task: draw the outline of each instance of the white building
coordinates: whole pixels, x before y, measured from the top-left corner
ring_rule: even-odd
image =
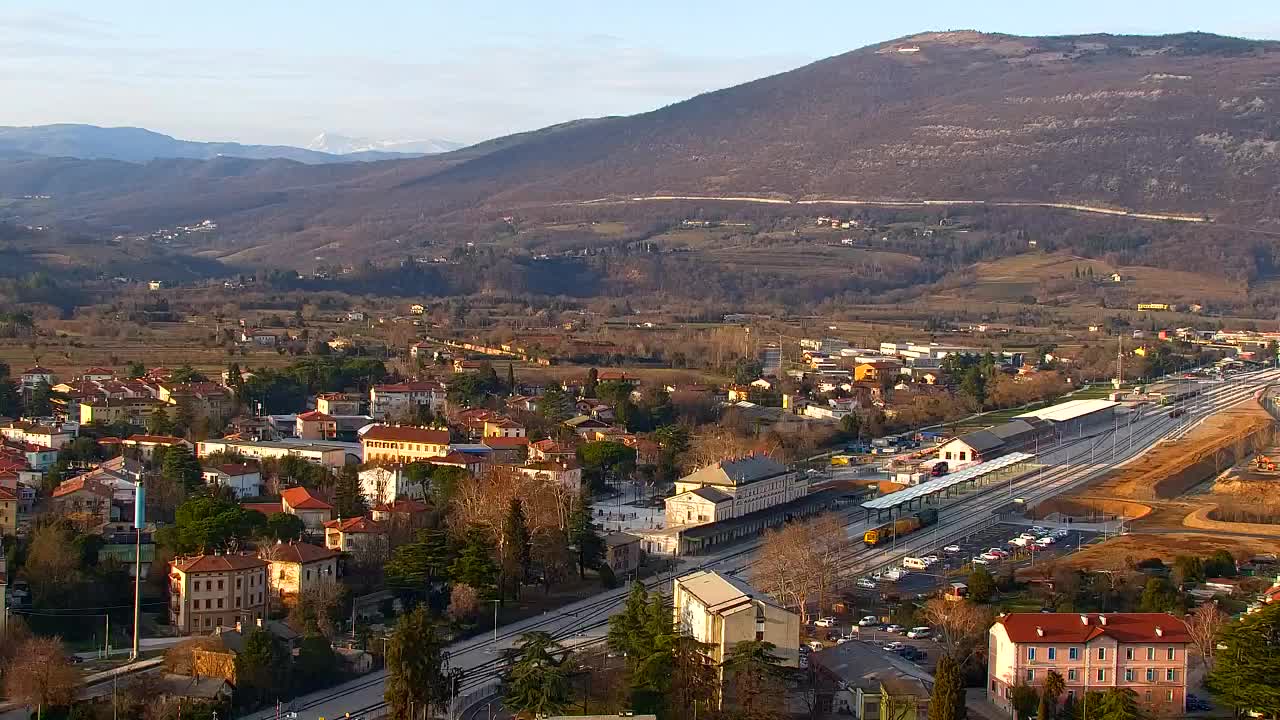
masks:
[[[372,386],[370,392],[370,414],[379,420],[383,420],[413,413],[420,406],[426,406],[434,413],[444,412],[446,406],[446,389],[443,383],[435,381],[424,381]]]
[[[702,505],[708,499],[694,500],[686,494],[704,488],[712,488],[729,497],[732,503],[727,518],[737,517],[795,500],[808,494],[808,482],[804,475],[793,471],[769,457],[761,455],[752,455],[723,461],[694,472],[676,481],[676,495],[667,499],[669,525],[687,524],[680,516],[686,514],[678,511],[681,503],[695,502]],[[723,511],[715,511],[714,515],[720,516]],[[712,502],[718,505],[718,499]]]
[[[371,505],[389,504],[400,498],[420,500],[425,497],[425,490],[422,484],[410,482],[402,466],[397,465],[388,467],[373,467],[359,472],[361,492]]]
[[[202,473],[205,483],[213,486],[230,488],[238,500],[249,497],[257,497],[262,495],[262,480],[260,470],[256,465],[238,464],[223,464],[221,465],[204,467]]]

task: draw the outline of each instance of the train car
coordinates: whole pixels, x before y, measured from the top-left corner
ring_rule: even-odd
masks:
[[[889,522],[868,530],[864,534],[864,544],[868,547],[874,547],[937,523],[938,513],[936,509],[929,508],[919,511],[908,517],[902,518]]]

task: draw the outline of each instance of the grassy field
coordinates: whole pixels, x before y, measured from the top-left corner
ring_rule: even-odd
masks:
[[[1119,288],[1128,296],[1154,302],[1178,301],[1202,303],[1220,301],[1240,301],[1245,298],[1246,287],[1218,276],[1142,266],[1113,266],[1103,261],[1059,253],[1049,254],[1030,253],[974,265],[977,283],[965,292],[973,297],[993,299],[1014,298],[1033,293],[1045,282],[1072,280],[1077,270],[1084,275],[1092,268],[1096,282],[1104,283],[1111,289]],[[1122,277],[1121,283],[1113,283],[1105,279],[1117,271]]]

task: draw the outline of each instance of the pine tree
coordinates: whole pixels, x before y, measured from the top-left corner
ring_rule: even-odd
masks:
[[[164,478],[191,493],[199,489],[203,486],[201,465],[182,442],[166,448],[161,473]]]
[[[532,538],[528,527],[520,498],[513,498],[510,503],[503,527],[503,542],[507,563],[514,572],[512,579],[512,588],[518,597],[520,584],[528,577],[531,563]],[[504,567],[502,572],[506,573],[508,568]]]
[[[450,677],[444,671],[444,645],[425,609],[420,606],[401,618],[386,647],[386,688],[383,696],[391,711],[389,716],[398,718],[431,717],[433,709],[444,709],[452,699]]]
[[[1237,710],[1255,710],[1270,718],[1280,716],[1280,691],[1277,687],[1277,680],[1280,676],[1280,604],[1272,603],[1256,613],[1247,615],[1224,628],[1219,635],[1219,648],[1214,655],[1214,667],[1208,677],[1207,686],[1215,698]]]
[[[538,401],[538,413],[551,421],[561,421],[568,417],[572,411],[572,403],[566,393],[558,387],[553,385],[545,391]]]
[[[638,643],[646,617],[646,610],[648,602],[648,595],[642,582],[635,582],[632,586],[622,611],[610,617],[608,630],[606,638],[609,648],[616,653],[623,654],[627,657],[629,665],[635,662],[638,656]]]
[[[462,548],[458,556],[453,562],[450,569],[450,575],[453,581],[471,586],[483,596],[490,596],[497,590],[498,568],[493,558],[493,545],[488,532],[484,528],[472,527],[467,530]]]
[[[349,464],[343,466],[339,473],[334,495],[335,509],[339,517],[346,518],[363,517],[368,511],[367,503],[362,493],[358,471],[355,465]]]
[[[587,379],[582,391],[585,398],[595,398],[598,391],[598,380],[599,374],[597,369],[593,367],[589,369]]]
[[[533,717],[543,717],[559,714],[570,706],[572,696],[568,681],[566,662],[568,652],[546,632],[531,632],[521,635],[519,646],[506,652],[506,660],[511,669],[503,679],[503,702],[508,709]]]
[[[929,707],[930,720],[966,720],[967,714],[963,682],[958,664],[949,654],[945,654],[940,658],[935,675],[935,681]]]
[[[513,365],[512,363],[508,363],[507,374],[507,386],[509,394],[514,395],[517,387],[516,382],[516,377]]]
[[[604,558],[605,551],[604,542],[598,533],[592,521],[590,505],[585,488],[575,500],[569,519],[569,538],[577,553],[580,578],[585,578],[585,569],[598,567]]]

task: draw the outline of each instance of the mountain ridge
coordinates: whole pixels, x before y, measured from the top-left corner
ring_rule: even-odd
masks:
[[[1232,222],[1280,229],[1280,87],[1280,43],[1193,33],[1159,36],[1093,35],[1030,37],[963,31],[940,31],[903,36],[637,115],[576,121],[427,157],[348,166],[298,166],[257,162],[146,166],[123,169],[127,183],[110,179],[120,168],[29,159],[0,163],[0,192],[70,194],[52,216],[110,227],[213,217],[234,240],[275,243],[274,257],[330,237],[356,238],[388,247],[434,233],[441,224],[490,218],[528,207],[647,195],[752,195],[801,199],[845,198],[960,199],[1087,205],[1220,218]]]
[[[259,160],[281,159],[310,164],[318,164],[412,158],[430,153],[425,151],[393,150],[373,147],[353,149],[344,153],[327,152],[316,149],[282,145],[263,145],[232,142],[182,140],[169,135],[138,127],[106,127],[87,124],[58,123],[38,126],[0,126],[0,153],[9,156],[24,155],[146,162],[153,160],[178,158],[204,160],[225,156]]]

